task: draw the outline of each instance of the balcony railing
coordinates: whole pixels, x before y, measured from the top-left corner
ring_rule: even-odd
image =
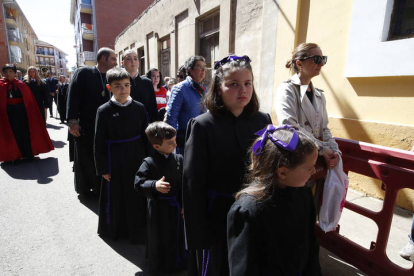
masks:
[[[95,52],[85,51],[83,53],[83,57],[84,61],[95,61],[96,59],[96,54]]]
[[[92,8],[91,1],[89,0],[82,0],[79,5],[80,11],[80,12],[85,13],[93,14],[92,13]]]
[[[81,29],[82,34],[82,38],[88,40],[92,40],[94,39],[93,28],[92,24],[82,23],[82,31]]]

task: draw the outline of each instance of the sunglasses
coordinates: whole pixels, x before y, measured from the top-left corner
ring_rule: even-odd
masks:
[[[186,78],[183,76],[185,75],[177,75],[177,78],[182,79]]]
[[[216,70],[223,65],[232,61],[239,60],[243,60],[248,63],[251,63],[251,59],[246,55],[242,56],[230,55],[215,63],[214,69]]]
[[[302,60],[313,59],[313,62],[317,65],[318,65],[323,61],[324,64],[328,63],[327,62],[327,58],[329,57],[325,56],[324,56],[315,55],[311,56],[299,59],[299,60],[304,61]]]

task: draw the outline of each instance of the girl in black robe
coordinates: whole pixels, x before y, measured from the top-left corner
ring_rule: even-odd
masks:
[[[145,108],[142,104],[135,101],[128,95],[130,86],[129,75],[125,70],[114,68],[107,72],[108,83],[107,87],[114,95],[111,100],[98,108],[96,116],[96,125],[94,143],[94,152],[97,175],[103,176],[107,181],[102,184],[99,203],[99,217],[98,234],[114,238],[128,238],[133,243],[146,244],[146,198],[134,190],[135,175],[138,170],[143,159],[148,155],[149,145],[145,132],[147,125],[147,114]],[[127,96],[124,102],[120,99]],[[122,92],[122,96],[117,95]]]
[[[227,213],[234,201],[234,194],[240,189],[248,162],[247,153],[249,147],[255,139],[254,133],[271,123],[270,115],[259,112],[259,102],[253,86],[253,75],[249,57],[228,56],[216,64],[215,71],[205,102],[208,112],[189,121],[186,138],[183,180],[183,200],[187,242],[192,254],[189,265],[189,275],[209,275],[220,276],[229,274],[226,231],[227,225]]]
[[[28,68],[27,74],[24,81],[29,87],[33,94],[35,98],[40,112],[44,121],[46,122],[46,109],[48,108],[49,104],[49,92],[45,82],[43,82],[38,74],[38,73],[37,69],[33,66],[32,66]]]
[[[251,165],[249,169],[248,185],[235,196],[237,200],[230,209],[227,220],[228,224],[228,240],[230,275],[289,275],[293,276],[302,275],[321,275],[319,260],[319,247],[314,231],[316,217],[312,194],[310,188],[304,187],[306,182],[315,171],[314,166],[318,155],[316,144],[304,134],[287,125],[277,128],[271,125],[257,134],[262,135],[253,146],[251,153]]]

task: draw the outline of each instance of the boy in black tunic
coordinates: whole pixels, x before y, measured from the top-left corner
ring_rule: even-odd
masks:
[[[184,243],[184,234],[181,203],[182,173],[182,169],[183,159],[182,155],[173,153],[176,146],[176,130],[164,122],[154,122],[147,127],[146,133],[150,142],[155,150],[148,158],[145,158],[137,174],[135,185],[135,189],[139,191],[148,198],[148,247],[149,273],[152,275],[158,275],[162,273],[174,272],[185,268],[187,263],[187,254]]]
[[[108,236],[113,238],[128,237],[132,243],[146,244],[146,198],[134,191],[134,183],[135,175],[143,159],[147,156],[149,145],[145,132],[147,125],[147,117],[145,108],[142,104],[132,100],[130,96],[130,83],[129,74],[123,69],[115,68],[107,71],[108,90],[114,94],[111,100],[99,107],[97,111],[94,145],[94,154],[97,174],[102,176],[106,180],[101,189],[99,205],[99,220],[98,233],[102,236]]]

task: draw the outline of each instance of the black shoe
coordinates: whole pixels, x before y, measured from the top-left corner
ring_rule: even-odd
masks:
[[[15,159],[17,160],[13,160],[12,163],[13,166],[17,166],[17,165],[21,164],[22,160],[20,159]]]

